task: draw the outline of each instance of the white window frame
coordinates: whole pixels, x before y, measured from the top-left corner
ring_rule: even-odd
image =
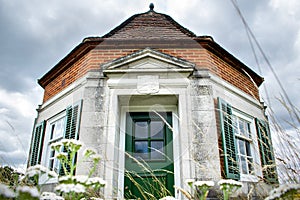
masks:
[[[258,162],[257,159],[256,152],[257,150],[255,149],[257,145],[256,143],[257,139],[255,125],[255,119],[251,116],[241,111],[234,108],[232,108],[232,115],[239,118],[244,120],[250,123],[250,137],[246,137],[246,136],[240,134],[236,134],[236,131],[235,133],[235,137],[237,144],[237,151],[239,163],[240,180],[243,181],[247,181],[256,182],[258,181],[257,174],[257,168],[256,163]],[[248,141],[250,145],[250,149],[252,161],[252,169],[251,174],[243,174],[242,171],[240,159],[240,154],[238,142],[237,138],[240,139]]]
[[[51,144],[60,140],[63,139],[65,133],[63,132],[62,136],[54,139],[50,139],[51,135],[52,127],[53,123],[61,119],[64,119],[64,129],[65,125],[66,112],[65,110],[47,120],[44,143],[45,145],[43,155],[43,163],[49,170],[50,163],[50,159],[52,150],[50,146]],[[58,182],[57,178],[50,178],[46,175],[45,175],[41,177],[39,181],[40,184],[51,183],[56,183]],[[58,174],[59,171],[54,171]]]
[[[54,172],[59,173],[60,168],[60,164],[58,160],[55,156],[56,156],[57,152],[56,152],[51,148],[51,144],[59,141],[63,139],[65,133],[66,119],[65,121],[66,116],[64,115],[59,117],[58,117],[53,120],[50,121],[49,125],[50,125],[48,137],[48,141],[47,146],[49,154],[48,155],[48,163],[47,167],[51,170],[56,171]],[[62,129],[61,131],[61,135],[58,136],[60,137],[52,138],[51,139],[53,130],[53,125],[59,121],[62,120],[63,120],[63,123],[62,123],[60,128]],[[53,159],[53,166],[58,166],[58,168],[54,170],[50,167],[52,161]],[[54,155],[51,154],[54,152]]]

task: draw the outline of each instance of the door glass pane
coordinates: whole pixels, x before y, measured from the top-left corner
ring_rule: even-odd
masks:
[[[160,121],[151,121],[150,126],[150,132],[151,130],[150,134],[152,138],[163,138],[164,136],[163,132],[164,130],[164,122]]]
[[[135,141],[135,158],[148,159],[148,141]]]
[[[162,141],[151,141],[151,160],[160,160],[164,159],[165,156],[164,151],[164,142]]]
[[[138,121],[136,122],[135,123],[135,137],[136,139],[143,138],[147,138],[148,136],[148,122],[146,121]]]

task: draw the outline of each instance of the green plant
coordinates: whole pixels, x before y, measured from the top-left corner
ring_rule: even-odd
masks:
[[[231,194],[235,193],[238,189],[242,187],[243,185],[242,183],[234,180],[228,179],[223,179],[219,181],[218,184],[220,186],[220,190],[224,191],[223,192],[223,194],[224,200],[228,200]]]
[[[67,200],[68,199],[72,200],[81,199],[89,195],[91,193],[96,194],[98,193],[94,191],[99,191],[100,188],[105,186],[106,182],[102,178],[96,177],[91,177],[95,171],[98,164],[100,160],[100,156],[96,154],[95,150],[89,149],[84,150],[84,159],[80,161],[82,162],[87,159],[91,159],[93,163],[93,167],[90,170],[88,175],[74,175],[77,164],[74,163],[75,157],[76,155],[83,145],[82,143],[77,140],[71,139],[64,139],[60,141],[52,144],[51,146],[57,153],[57,158],[60,162],[65,175],[58,178],[59,183],[56,187],[55,190],[61,193],[63,197]]]
[[[283,185],[282,185],[277,188],[273,189],[270,193],[270,195],[264,200],[283,200],[296,199],[300,199],[300,184],[285,184]]]

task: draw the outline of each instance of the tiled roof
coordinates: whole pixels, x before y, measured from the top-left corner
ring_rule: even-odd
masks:
[[[121,24],[117,27],[102,37],[102,38],[121,39],[184,39],[196,37],[194,33],[185,28],[179,24],[169,16],[164,14],[158,13],[152,10],[147,11],[149,12],[134,15]]]

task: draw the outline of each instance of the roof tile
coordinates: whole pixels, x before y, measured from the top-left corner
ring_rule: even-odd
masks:
[[[107,34],[103,36],[103,38],[118,39],[133,39],[131,38],[138,39],[184,39],[197,37],[194,33],[185,28],[179,24],[169,16],[167,15],[155,12],[153,10],[147,11],[149,12],[134,15],[114,29]]]

